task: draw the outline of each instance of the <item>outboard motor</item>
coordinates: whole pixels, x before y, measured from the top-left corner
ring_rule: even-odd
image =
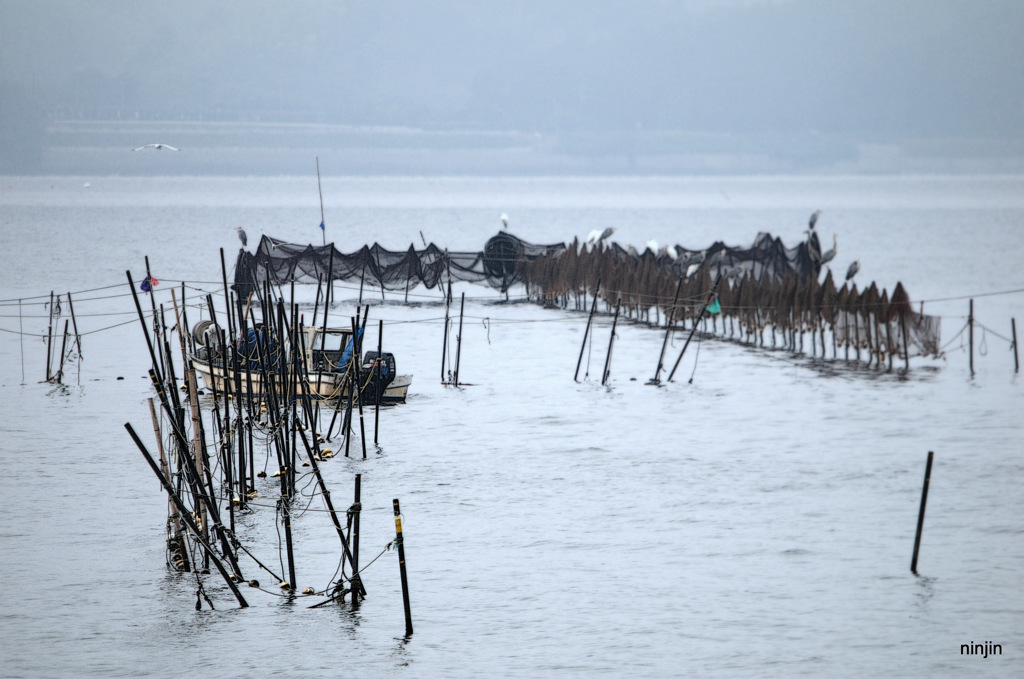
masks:
[[[361,382],[366,384],[361,395],[366,399],[366,403],[384,402],[384,394],[386,389],[397,376],[396,363],[393,354],[385,352],[378,355],[377,351],[367,351],[364,356],[360,372]]]
[[[210,360],[221,355],[222,345],[220,335],[221,330],[214,321],[208,320],[203,320],[198,322],[194,325],[191,333],[196,355],[199,358],[203,360]]]

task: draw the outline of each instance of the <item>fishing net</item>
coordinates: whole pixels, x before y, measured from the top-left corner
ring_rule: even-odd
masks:
[[[375,243],[348,254],[340,252],[334,245],[318,246],[289,243],[264,235],[254,253],[241,249],[236,262],[234,290],[243,300],[252,292],[260,289],[265,281],[280,284],[291,282],[308,283],[331,280],[349,282],[358,281],[390,291],[407,291],[421,284],[430,289],[448,280],[484,283],[504,291],[522,280],[523,265],[534,258],[564,250],[565,244],[539,245],[528,243],[507,232],[501,232],[488,240],[481,252],[448,251],[431,244],[420,250],[411,245],[406,251],[389,250]]]

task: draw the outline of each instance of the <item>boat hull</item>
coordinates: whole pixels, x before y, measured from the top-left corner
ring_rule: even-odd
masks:
[[[343,387],[338,373],[311,373],[308,380],[309,392],[314,397],[327,400],[348,399],[347,389]],[[223,367],[211,364],[193,356],[192,364],[207,389],[220,393],[235,391],[233,371],[228,370],[228,388],[225,390]],[[412,375],[397,375],[393,381],[386,387],[382,396],[381,403],[386,404],[404,403],[412,380]],[[241,393],[247,395],[251,392],[254,396],[264,394],[262,376],[257,372],[242,373],[241,377]],[[369,404],[373,405],[373,400],[369,400]]]

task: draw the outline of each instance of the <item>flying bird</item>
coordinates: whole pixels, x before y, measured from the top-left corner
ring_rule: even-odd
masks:
[[[848,281],[852,279],[856,275],[860,268],[859,261],[854,260],[849,267],[847,271],[845,280]]]
[[[241,242],[244,248],[247,244],[247,236],[245,231],[240,227],[236,227],[236,231]]]
[[[810,216],[809,223],[809,231],[814,231],[816,223],[821,213],[821,210],[817,210]]]
[[[153,148],[157,150],[161,150],[165,149],[175,151],[179,151],[180,149],[166,144],[158,143],[153,143],[142,146],[133,149],[133,151],[138,151],[143,150],[149,148]]]

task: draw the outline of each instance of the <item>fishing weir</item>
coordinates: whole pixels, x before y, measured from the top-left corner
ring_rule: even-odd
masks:
[[[839,285],[827,266],[835,251],[822,252],[813,229],[792,249],[770,234],[758,234],[750,248],[731,247],[719,242],[700,250],[678,246],[635,248],[608,241],[610,230],[581,242],[534,245],[502,230],[479,251],[448,251],[432,244],[395,252],[376,244],[345,254],[332,245],[291,244],[264,235],[254,252],[240,249],[230,284],[224,253],[220,251],[222,303],[209,290],[185,302],[186,284],[170,289],[170,304],[157,304],[148,258],[141,282],[125,274],[151,362],[148,372],[155,396],[148,401],[155,453],[130,422],[124,427],[167,494],[167,566],[196,577],[196,609],[215,606],[203,578],[215,569],[241,608],[249,605],[244,591],[289,599],[310,597],[312,608],[347,601],[356,606],[368,595],[361,574],[388,550],[398,551],[407,635],[412,629],[400,508],[393,500],[396,535],[369,561],[360,558],[361,475],[355,474],[352,503],[337,503],[325,479],[324,466],[335,456],[368,458],[369,427],[378,452],[382,410],[404,398],[393,357],[383,350],[384,320],[376,320],[376,351],[363,351],[374,329],[364,297],[372,287],[408,302],[410,291],[419,286],[440,291],[445,310],[441,384],[458,388],[465,296],[462,292],[454,356],[447,350],[452,323],[453,282],[485,284],[509,302],[517,285],[524,291],[516,299],[587,316],[574,379],[578,380],[585,347],[594,341],[597,314],[613,318],[600,384],[608,384],[617,322],[632,322],[665,332],[650,384],[672,382],[692,339],[711,338],[891,371],[897,358],[908,372],[912,356],[940,356],[939,318],[915,310],[901,282],[890,293],[873,282],[860,291],[850,275]],[[292,525],[316,516],[297,506],[300,497],[319,497],[338,543],[336,573],[319,576],[319,587],[303,586]],[[72,316],[58,335],[62,297],[51,295],[47,355],[47,382],[61,383],[68,359],[81,359],[81,340],[69,292],[65,303]],[[245,543],[236,531],[240,516],[271,511],[282,538],[277,549]],[[359,287],[358,304],[344,329],[329,325],[336,281]],[[316,296],[308,324],[309,303],[296,303],[296,284],[315,284]],[[674,332],[686,339],[674,363],[666,353]],[[973,374],[973,300],[968,323]],[[51,356],[60,338],[59,361]],[[190,325],[189,311],[201,317]]]
[[[360,563],[361,475],[355,474],[353,500],[347,507],[337,506],[320,468],[343,449],[345,457],[361,452],[352,448],[353,439],[359,440],[363,460],[367,457],[368,420],[372,415],[373,443],[378,444],[381,412],[389,384],[395,379],[393,358],[382,352],[383,323],[378,321],[377,350],[360,363],[370,307],[357,308],[347,332],[337,334],[349,343],[335,353],[327,343],[329,294],[314,307],[312,323],[316,333],[306,327],[292,288],[289,302],[269,283],[240,299],[229,289],[221,250],[225,306],[219,317],[210,293],[200,305],[208,315],[189,332],[186,301],[171,290],[172,308],[157,307],[152,291],[156,281],[149,272],[138,287],[130,272],[126,273],[151,360],[149,375],[157,398],[148,400],[157,453],[153,454],[130,422],[124,426],[160,483],[168,498],[167,561],[171,568],[197,576],[197,609],[214,606],[201,577],[215,568],[241,608],[249,606],[243,587],[292,600],[299,596],[321,597],[312,607],[349,600],[355,606],[368,595],[360,573],[393,547],[399,552],[408,634],[412,631],[398,499],[394,500],[396,535],[379,554]],[[293,527],[297,513],[307,518],[308,505],[295,512],[302,489],[310,488],[321,500],[340,544],[335,575],[319,576],[321,587],[300,587]],[[241,515],[259,511],[275,511],[275,523],[284,534],[283,551],[273,558],[241,540],[235,526]],[[335,388],[324,391],[319,383],[324,362],[339,376]],[[207,379],[207,393],[199,383],[200,366],[220,368],[220,379]],[[149,297],[151,328],[138,289]],[[254,573],[273,580],[273,587],[262,585]],[[330,447],[333,436],[339,437],[336,451]]]
[[[487,284],[508,298],[510,289],[520,284],[528,300],[547,306],[589,312],[584,342],[589,341],[593,316],[599,312],[614,317],[612,340],[618,318],[666,329],[666,340],[675,331],[728,340],[767,349],[777,349],[828,361],[847,361],[891,370],[896,359],[908,370],[911,356],[940,357],[940,319],[914,310],[907,290],[898,282],[891,293],[873,283],[861,289],[853,282],[854,270],[839,284],[827,266],[836,250],[822,252],[812,221],[807,239],[790,248],[769,233],[759,233],[750,247],[730,247],[719,241],[704,249],[648,246],[643,252],[607,240],[611,230],[582,242],[535,245],[502,230],[478,252],[451,252],[432,245],[393,252],[375,244],[344,255],[333,246],[292,245],[264,235],[254,253],[240,250],[235,269],[235,289],[244,294],[271,281],[278,285],[295,280],[316,284],[329,280],[358,284],[360,303],[366,286],[401,294],[407,303],[410,290],[421,284],[429,289],[449,287],[444,303],[450,306],[452,281]],[[652,382],[660,382],[664,349]]]

